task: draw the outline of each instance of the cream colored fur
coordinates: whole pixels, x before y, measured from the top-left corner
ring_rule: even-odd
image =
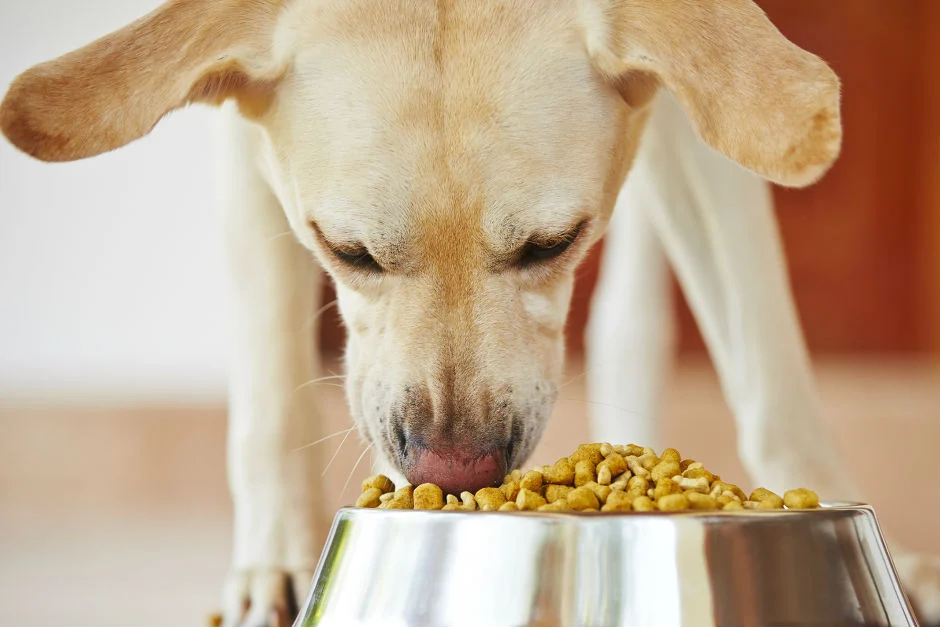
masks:
[[[314,401],[296,388],[317,373],[307,321],[315,309],[315,257],[336,282],[340,309],[349,331],[347,395],[356,425],[386,464],[398,465],[394,422],[464,439],[513,437],[512,462],[521,463],[536,444],[551,412],[563,360],[563,329],[576,266],[588,248],[604,234],[648,117],[668,114],[652,101],[659,86],[671,91],[698,137],[725,156],[781,185],[805,185],[818,179],[837,156],[841,138],[838,79],[821,60],[788,42],[750,0],[491,0],[172,0],[127,28],[17,77],[0,108],[0,128],[13,143],[36,158],[53,161],[84,158],[119,147],[145,134],[168,112],[192,102],[236,101],[243,119],[233,116],[225,192],[235,317],[230,474],[236,509],[236,548],[227,609],[229,622],[259,623],[283,604],[283,578],[292,575],[300,592],[307,586],[323,531],[306,462],[288,455],[292,447],[313,438],[318,427]],[[690,292],[739,421],[748,467],[776,482],[801,467],[809,485],[831,479],[834,494],[851,486],[818,457],[818,413],[807,413],[793,453],[781,455],[774,444],[789,437],[772,394],[752,393],[752,382],[778,386],[770,370],[751,373],[752,367],[780,365],[813,409],[812,385],[777,254],[770,252],[764,265],[753,263],[735,220],[756,203],[762,243],[775,247],[774,225],[766,219],[766,193],[740,179],[740,191],[754,194],[751,201],[709,196],[694,167],[685,169],[676,189],[660,186],[662,171],[684,160],[672,150],[712,150],[666,137],[660,145],[651,142],[631,180],[647,181],[659,212],[649,216]],[[772,358],[761,354],[767,328],[742,324],[741,315],[768,305],[755,287],[770,273],[793,347],[770,343]],[[574,243],[555,259],[522,268],[518,256],[529,241],[549,246],[568,236]],[[350,266],[349,257],[369,253],[383,270]],[[250,616],[240,615],[244,599],[251,600]],[[294,238],[275,237],[289,227]]]

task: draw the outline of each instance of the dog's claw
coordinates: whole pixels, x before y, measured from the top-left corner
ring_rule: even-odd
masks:
[[[307,595],[313,574],[307,571],[289,572],[281,570],[258,570],[260,571],[236,572],[231,574],[226,584],[224,595],[223,627],[290,627]]]

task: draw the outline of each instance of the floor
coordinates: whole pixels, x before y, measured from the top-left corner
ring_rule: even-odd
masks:
[[[220,407],[94,408],[0,406],[0,606],[0,625],[37,626],[68,625],[201,626],[209,612],[217,607],[231,539],[231,510],[224,477],[224,409]],[[907,540],[911,547],[940,555],[940,492],[934,480],[940,432],[940,365],[935,360],[882,358],[876,361],[822,362],[817,365],[827,416],[850,465],[874,505],[886,530]],[[707,465],[728,478],[744,476],[734,452],[733,429],[710,366],[694,361],[679,365],[666,408],[664,440],[683,450],[708,450]],[[532,462],[550,461],[568,452],[572,443],[587,440],[583,380],[572,384]],[[350,440],[329,472],[331,508],[353,500],[360,468],[345,494],[339,494],[361,449]],[[324,388],[326,410],[337,430],[349,423],[339,389]],[[322,453],[331,455],[336,444],[333,440]]]

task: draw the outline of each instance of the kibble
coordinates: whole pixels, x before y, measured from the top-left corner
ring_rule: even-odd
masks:
[[[413,492],[414,509],[433,510],[437,510],[442,509],[445,503],[442,489],[434,484],[427,483],[419,485]]]
[[[549,466],[541,466],[524,473],[517,468],[505,476],[502,485],[480,489],[476,493],[446,494],[435,484],[427,483],[414,487],[406,485],[396,490],[392,481],[384,475],[375,475],[364,480],[355,506],[363,508],[501,512],[535,511],[542,512],[622,512],[740,511],[820,508],[819,497],[814,491],[803,488],[786,491],[782,497],[766,488],[757,488],[748,495],[737,485],[724,481],[695,460],[682,458],[678,450],[669,447],[659,455],[652,449],[632,444],[593,443],[580,445],[575,452]]]
[[[507,500],[502,490],[494,487],[489,487],[477,491],[475,498],[477,504],[482,511],[496,511],[505,504]]]
[[[787,508],[794,509],[813,509],[819,507],[819,500],[818,496],[814,491],[803,488],[786,491],[783,499]]]
[[[520,489],[516,502],[517,507],[521,510],[535,510],[547,503],[546,499],[536,492],[526,489]]]
[[[381,503],[380,498],[381,500],[382,493],[379,488],[372,487],[368,487],[359,497],[356,502],[356,507],[367,508],[373,508],[378,507]]]

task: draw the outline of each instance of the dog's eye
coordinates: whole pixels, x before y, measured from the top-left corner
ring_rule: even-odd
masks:
[[[559,238],[547,241],[530,241],[526,243],[521,252],[519,264],[524,267],[554,259],[562,255],[574,243],[581,231],[583,225],[578,225],[575,229]]]
[[[374,272],[382,272],[383,268],[365,248],[347,249],[333,248],[332,251],[336,258],[348,266],[358,269]]]

